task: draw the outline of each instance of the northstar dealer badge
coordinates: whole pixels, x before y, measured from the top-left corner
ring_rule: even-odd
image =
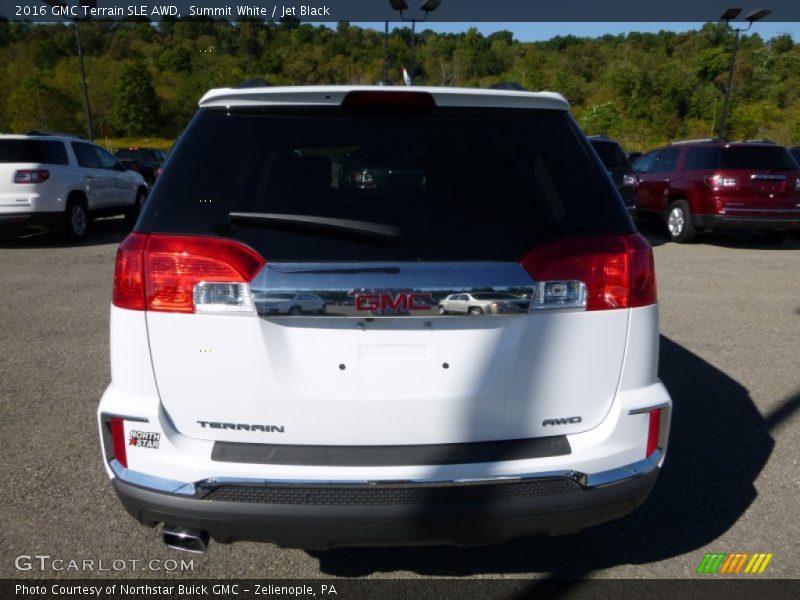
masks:
[[[160,437],[160,433],[131,430],[130,432],[129,445],[139,447],[156,449],[159,447]]]

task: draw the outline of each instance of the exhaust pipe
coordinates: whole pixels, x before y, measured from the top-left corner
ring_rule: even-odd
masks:
[[[207,550],[209,539],[208,533],[201,530],[186,528],[174,525],[165,524],[163,530],[163,542],[169,547],[178,550],[196,553],[203,553]]]

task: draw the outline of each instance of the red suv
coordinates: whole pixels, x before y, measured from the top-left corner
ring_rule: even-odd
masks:
[[[800,166],[785,147],[770,143],[707,141],[677,142],[650,152],[635,162],[634,169],[638,176],[637,201],[640,214],[656,214],[665,221],[671,240],[677,242],[689,242],[700,230],[707,231],[722,228],[749,229],[766,242],[781,242],[790,229],[800,229]]]

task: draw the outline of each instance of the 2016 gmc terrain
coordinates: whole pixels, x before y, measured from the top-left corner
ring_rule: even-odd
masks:
[[[164,524],[164,541],[178,548],[203,551],[208,541],[259,540],[312,549],[357,545],[495,543],[526,534],[566,534],[628,514],[647,498],[665,457],[671,398],[658,378],[658,312],[652,248],[636,231],[608,174],[558,95],[497,89],[334,87],[217,89],[206,93],[134,229],[118,249],[111,314],[111,382],[98,408],[106,471],[125,509],[142,524]],[[461,314],[437,309],[452,294],[491,294],[519,298],[517,309]],[[275,297],[319,298],[313,310],[271,310]]]

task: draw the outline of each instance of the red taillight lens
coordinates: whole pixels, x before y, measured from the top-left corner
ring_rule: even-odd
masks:
[[[646,457],[651,456],[658,446],[660,434],[661,411],[660,409],[656,409],[649,412],[649,421],[647,442],[646,451]]]
[[[557,240],[537,246],[523,258],[522,265],[537,282],[561,282],[566,286],[574,282],[582,282],[586,287],[585,310],[601,310],[644,306],[656,303],[656,286],[652,250],[648,242],[638,233],[619,236]]]
[[[122,418],[116,417],[111,417],[111,431],[114,453],[114,457],[123,467],[127,468],[126,442],[124,428],[124,422]]]
[[[50,173],[48,170],[42,169],[34,169],[32,170],[16,170],[14,176],[14,183],[19,184],[32,184],[41,183],[49,179]]]
[[[117,307],[135,310],[145,310],[144,278],[144,252],[147,242],[148,235],[132,233],[121,243],[117,251],[112,302]]]
[[[224,282],[228,284],[247,283],[262,269],[266,261],[251,248],[237,242],[220,238],[181,236],[145,235],[133,233],[125,240],[118,251],[113,303],[118,307],[152,311],[190,313],[195,311],[194,296],[195,286],[200,283]]]

